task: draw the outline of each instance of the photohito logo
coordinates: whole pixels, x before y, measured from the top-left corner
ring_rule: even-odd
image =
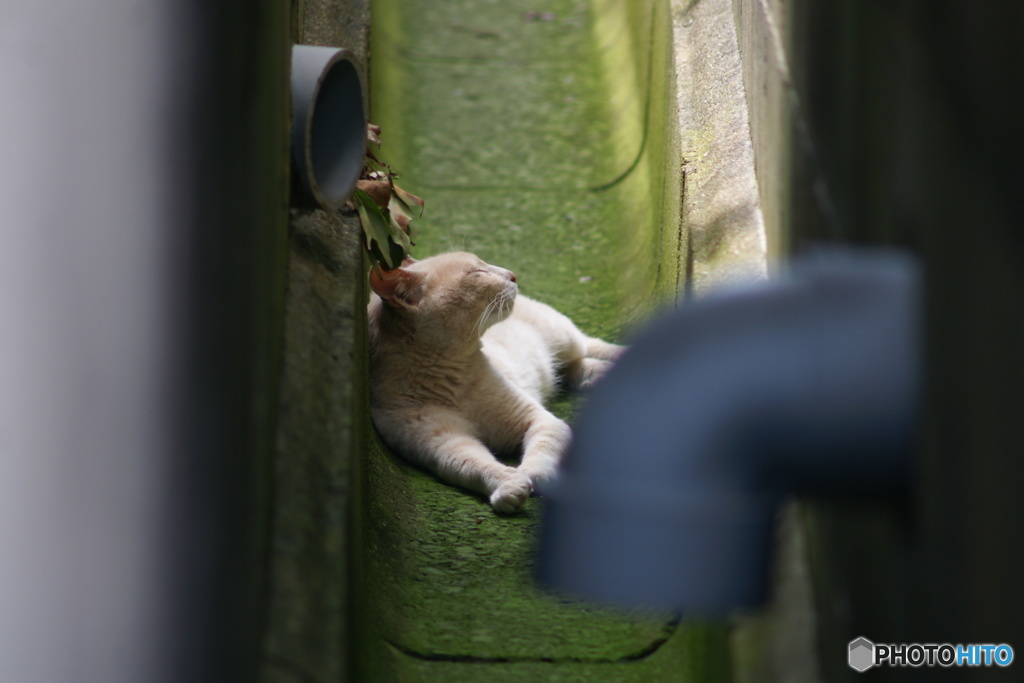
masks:
[[[862,636],[849,642],[848,655],[848,665],[860,673],[874,666],[940,666],[944,667],[959,666],[989,666],[1007,667],[1013,662],[1014,654],[1013,648],[1006,644],[906,644],[876,644]]]
[[[860,637],[849,643],[849,666],[861,673],[874,665],[874,644],[865,638]]]

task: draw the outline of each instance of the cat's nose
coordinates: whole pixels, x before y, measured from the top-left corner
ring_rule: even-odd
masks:
[[[517,281],[516,275],[512,272],[508,270],[509,279],[510,277],[511,282],[516,283]]]

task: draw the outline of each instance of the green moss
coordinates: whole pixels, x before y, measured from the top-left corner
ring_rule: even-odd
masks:
[[[666,2],[562,0],[545,4],[543,17],[532,1],[424,0],[377,0],[373,6],[373,119],[383,127],[381,155],[401,173],[400,184],[427,200],[427,213],[416,225],[414,256],[461,248],[516,272],[523,293],[549,303],[570,316],[586,332],[622,342],[632,326],[672,301],[680,281],[679,174],[678,144],[669,121],[668,20]],[[366,680],[675,680],[708,649],[698,635],[719,632],[679,626],[669,615],[628,614],[541,593],[532,584],[533,544],[543,501],[532,498],[518,515],[497,516],[482,498],[446,485],[400,460],[375,441],[367,452],[362,559],[357,591],[363,600],[360,675]],[[575,397],[562,397],[554,410],[569,420],[579,405]]]

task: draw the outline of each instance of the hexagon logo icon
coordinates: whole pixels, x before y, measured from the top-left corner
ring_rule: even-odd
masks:
[[[874,665],[874,643],[863,637],[859,637],[849,643],[848,662],[850,667],[859,672],[863,672],[870,668]]]

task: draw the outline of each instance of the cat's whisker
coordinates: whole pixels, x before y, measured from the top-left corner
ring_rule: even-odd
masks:
[[[483,335],[485,324],[494,308],[499,302],[497,298],[496,298],[490,302],[489,302],[478,322],[477,327],[478,335]]]
[[[490,305],[489,305],[485,308],[478,321],[475,327],[477,331],[477,336],[482,336],[483,326],[483,322],[487,315]]]

